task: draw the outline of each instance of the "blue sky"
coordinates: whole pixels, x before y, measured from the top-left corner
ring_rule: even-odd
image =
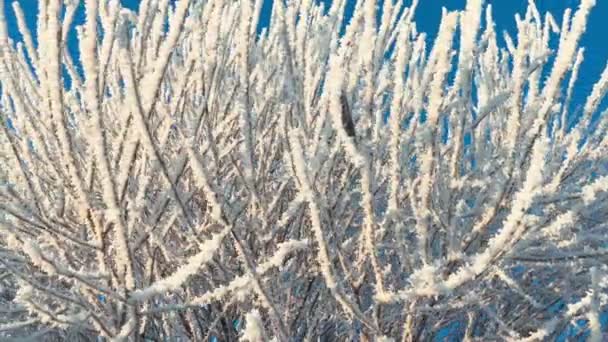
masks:
[[[585,59],[581,67],[577,84],[573,96],[573,107],[581,106],[593,85],[599,77],[605,66],[608,59],[608,44],[606,44],[606,35],[608,31],[608,22],[605,18],[608,13],[608,0],[597,0],[597,4],[591,14],[586,32],[581,42],[581,46],[586,46]],[[421,0],[415,18],[420,31],[427,32],[429,41],[434,37],[438,28],[442,6],[452,10],[463,9],[467,0]],[[524,13],[528,0],[486,0],[486,4],[492,4],[498,32],[506,31],[515,37],[515,13]],[[576,8],[581,0],[535,0],[540,12],[550,11],[559,23],[566,8]],[[38,0],[18,0],[25,13],[28,24],[33,30],[36,20]],[[14,15],[9,0],[6,5],[9,28],[9,34],[16,39],[20,40]],[[270,15],[273,0],[265,0],[261,22],[261,25],[267,25]],[[121,0],[123,6],[136,10],[139,6],[140,0]],[[69,44],[73,53],[76,53],[76,39],[75,32],[71,32]],[[81,10],[74,23],[80,24],[84,19],[84,15]],[[331,3],[331,0],[315,0],[318,2]],[[347,12],[352,11],[352,6],[348,6]],[[601,108],[606,108],[605,103]]]

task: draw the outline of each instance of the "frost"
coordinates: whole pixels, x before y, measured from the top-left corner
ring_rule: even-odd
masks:
[[[137,11],[124,9],[118,0],[56,0],[38,1],[36,29],[29,28],[19,1],[9,8],[0,0],[0,338],[111,340],[268,340],[429,340],[457,327],[467,338],[494,341],[507,339],[540,340],[552,338],[573,320],[586,319],[590,340],[602,340],[599,318],[608,303],[605,257],[608,244],[608,160],[606,156],[608,119],[602,108],[608,88],[608,66],[601,75],[582,75],[585,49],[579,45],[595,0],[585,0],[558,19],[539,11],[533,0],[515,19],[515,31],[503,36],[488,1],[468,0],[462,12],[443,9],[437,35],[431,38],[417,28],[416,1],[335,0],[327,4],[314,0],[274,1],[268,10],[264,0],[143,0]],[[574,90],[582,77],[598,80],[578,111]],[[15,20],[20,35],[10,38],[7,23]],[[564,310],[546,306],[550,303],[565,303]],[[270,15],[269,24],[258,30],[264,16]],[[75,26],[81,7],[85,22]],[[67,46],[73,34],[78,44]]]
[[[246,323],[245,328],[240,338],[240,341],[256,342],[265,340],[265,334],[264,325],[260,314],[258,310],[254,310],[247,313],[244,319]]]
[[[132,298],[135,300],[143,300],[152,296],[165,293],[165,292],[177,289],[188,280],[188,278],[197,273],[200,268],[210,261],[220,246],[224,238],[229,232],[231,228],[227,227],[222,232],[214,234],[212,238],[203,243],[199,246],[200,251],[186,260],[186,263],[178,268],[174,273],[167,277],[155,282],[146,288],[137,291],[133,293]]]

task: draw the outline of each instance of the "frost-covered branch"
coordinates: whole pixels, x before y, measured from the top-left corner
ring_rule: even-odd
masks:
[[[585,319],[591,337],[598,341],[604,338],[598,318],[606,303],[606,263],[608,259],[608,121],[603,101],[608,92],[608,68],[602,73],[584,103],[574,103],[585,51],[579,44],[595,1],[581,0],[579,8],[566,11],[560,23],[550,14],[541,14],[532,0],[516,19],[516,35],[499,37],[491,6],[482,0],[468,0],[463,12],[445,10],[434,41],[416,27],[417,1],[335,0],[327,7],[314,0],[272,1],[270,25],[259,30],[265,0],[143,0],[137,12],[123,8],[118,0],[39,0],[36,31],[29,27],[19,2],[8,7],[0,0],[0,308],[0,338],[18,337],[74,339],[223,340],[432,340],[443,327],[460,326],[453,336],[469,340],[552,339],[574,319]],[[9,36],[8,16],[14,16],[20,37]],[[79,44],[67,46],[74,32]],[[84,8],[84,24],[76,22]]]

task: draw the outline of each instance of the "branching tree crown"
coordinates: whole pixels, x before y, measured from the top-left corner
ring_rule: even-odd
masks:
[[[334,0],[327,9],[312,0],[274,0],[269,28],[257,32],[263,0],[142,0],[138,13],[123,9],[118,0],[85,0],[86,23],[75,27],[72,22],[80,0],[40,0],[35,35],[28,29],[18,1],[9,10],[0,4],[0,339],[22,337],[44,340],[149,340],[348,341],[430,341],[446,326],[456,324],[455,339],[484,341],[507,340],[537,341],[552,338],[573,320],[584,319],[591,341],[602,341],[599,314],[607,301],[608,205],[608,114],[597,111],[608,88],[608,67],[579,112],[569,113],[571,96],[585,52],[578,44],[595,0],[582,0],[578,9],[566,11],[560,25],[551,14],[541,14],[531,0],[525,15],[517,17],[517,38],[505,35],[506,47],[500,47],[490,5],[470,0],[462,12],[444,11],[436,39],[429,45],[414,23],[416,1],[407,8],[403,0],[358,0],[348,23],[344,16],[347,0]],[[16,15],[22,42],[9,39],[5,15]],[[72,56],[65,39],[71,30],[77,30],[79,58]]]

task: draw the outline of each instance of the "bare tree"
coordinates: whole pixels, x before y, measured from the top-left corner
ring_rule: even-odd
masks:
[[[39,1],[36,37],[28,29],[18,2],[12,4],[23,40],[16,43],[8,38],[4,2],[0,0],[0,147],[0,340],[27,336],[33,340],[224,340],[427,341],[451,326],[453,337],[470,341],[551,339],[573,320],[584,319],[592,341],[603,340],[598,316],[606,302],[608,247],[608,115],[597,111],[608,88],[608,67],[579,111],[568,113],[584,50],[577,46],[595,0],[583,0],[576,11],[567,10],[559,26],[550,14],[541,15],[531,0],[525,15],[517,18],[517,38],[505,34],[506,48],[500,48],[490,6],[479,0],[469,0],[463,12],[443,12],[438,35],[430,47],[413,22],[416,3],[407,8],[402,0],[359,0],[348,23],[344,13],[347,0],[334,0],[328,9],[311,0],[274,1],[270,26],[258,32],[262,0],[177,0],[142,0],[138,14],[122,8],[118,0],[85,0],[86,22],[82,27],[71,24],[80,1],[66,0]],[[66,42],[69,31],[77,31],[79,57],[72,56]]]

